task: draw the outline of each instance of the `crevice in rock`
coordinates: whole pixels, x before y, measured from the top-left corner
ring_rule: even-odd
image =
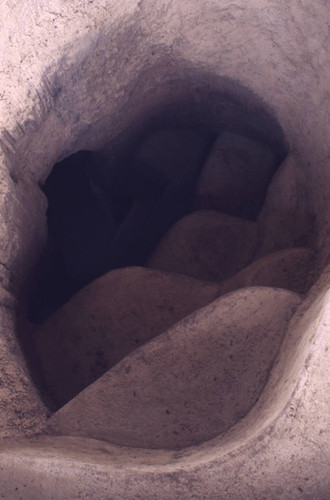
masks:
[[[4,267],[5,270],[9,272],[10,269],[9,268],[5,263],[1,262],[0,261],[0,265]]]

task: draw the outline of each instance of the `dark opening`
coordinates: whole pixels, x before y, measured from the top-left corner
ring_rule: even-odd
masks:
[[[258,107],[252,117],[248,108],[228,96],[214,94],[194,102],[176,102],[170,103],[127,131],[119,134],[103,151],[79,151],[56,164],[42,188],[48,200],[47,220],[48,224],[48,243],[41,256],[32,282],[29,303],[29,320],[36,323],[43,321],[81,288],[97,277],[115,268],[137,265],[143,266],[164,233],[178,220],[196,209],[211,209],[250,220],[255,220],[262,206],[270,180],[286,154],[286,146],[280,129],[269,113]],[[209,170],[207,182],[222,184],[221,195],[216,198],[212,195],[196,192],[205,174],[205,165]],[[210,169],[210,161],[220,140],[221,160]]]

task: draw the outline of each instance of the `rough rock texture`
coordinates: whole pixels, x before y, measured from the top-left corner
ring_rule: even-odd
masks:
[[[180,114],[182,101],[204,110],[203,120],[212,121],[216,130],[227,128],[233,132],[267,139],[278,146],[280,134],[265,119],[270,110],[282,126],[289,148],[306,180],[307,196],[299,201],[315,217],[311,241],[316,252],[320,281],[310,292],[291,323],[269,381],[255,407],[234,429],[204,445],[173,452],[127,449],[84,438],[46,437],[1,442],[0,491],[3,498],[41,500],[77,498],[119,499],[246,498],[329,498],[328,372],[329,362],[329,271],[324,270],[329,256],[329,226],[330,222],[329,109],[328,2],[237,0],[181,0],[175,3],[164,0],[101,0],[97,2],[26,0],[22,2],[1,2],[0,141],[0,262],[10,283],[5,299],[12,303],[7,294],[20,295],[21,327],[29,346],[28,328],[24,321],[25,279],[36,256],[45,241],[45,204],[37,184],[43,182],[56,162],[75,151],[103,147],[115,136],[122,137],[127,127],[140,128],[142,118],[170,103],[176,114]],[[46,421],[47,410],[39,398],[18,347],[14,322],[1,310],[1,436],[26,436],[31,432],[39,432]]]
[[[87,436],[125,446],[172,449],[196,444],[221,434],[246,415],[257,400],[265,384],[290,318],[300,302],[300,296],[284,290],[259,287],[243,289],[217,300],[179,323],[167,332],[159,336],[130,355],[52,416],[49,422],[49,429],[56,434]]]
[[[203,280],[219,281],[233,274],[250,262],[256,247],[257,228],[255,223],[210,210],[200,210],[192,213],[179,220],[163,237],[147,263],[148,267],[179,273]]]
[[[116,270],[104,275],[85,287],[37,329],[34,333],[35,348],[47,387],[57,405],[62,406],[102,375],[133,350],[160,333],[195,310],[211,302],[218,295],[218,285],[199,281],[186,277],[143,268],[132,267]]]
[[[0,439],[11,437],[30,436],[42,431],[45,425],[44,419],[49,415],[49,411],[45,408],[39,397],[38,392],[35,386],[31,384],[31,378],[26,366],[22,351],[14,335],[11,333],[15,331],[16,322],[14,313],[15,307],[15,303],[11,294],[6,292],[1,289],[0,296],[0,316],[1,320],[0,329],[0,359],[1,367],[0,390],[0,409],[1,421],[5,423],[0,426]]]
[[[274,173],[276,166],[275,157],[271,150],[261,143],[242,136],[225,131],[219,137],[215,143],[199,178],[196,193],[196,206],[199,208],[216,210],[236,216],[254,220],[262,207],[268,185]]]
[[[328,331],[329,323],[329,286],[330,268],[328,268],[318,283],[314,286],[308,299],[302,303],[291,322],[269,381],[259,401],[247,417],[225,434],[203,445],[175,451],[117,447],[103,441],[74,437],[39,436],[34,439],[4,442],[0,454],[0,473],[2,493],[8,497],[35,499],[99,498],[105,500],[112,496],[124,500],[128,498],[164,499],[173,498],[227,498],[273,498],[279,496],[295,499],[303,495],[307,498],[327,498],[329,489],[328,460],[329,447],[328,410],[330,389],[328,380],[324,377],[329,367]]]
[[[274,252],[253,262],[241,271],[227,280],[220,284],[220,295],[239,288],[251,286],[268,286],[288,289],[297,293],[304,294],[309,290],[315,278],[314,266],[316,257],[314,252],[307,248],[290,248],[283,250]]]
[[[289,155],[276,173],[268,189],[266,198],[262,210],[257,219],[259,235],[259,243],[257,252],[257,256],[261,257],[272,251],[287,247],[302,246],[312,243],[315,236],[313,229],[313,224],[315,220],[310,208],[305,202],[308,198],[308,185],[306,181],[306,174],[299,165],[294,155]]]

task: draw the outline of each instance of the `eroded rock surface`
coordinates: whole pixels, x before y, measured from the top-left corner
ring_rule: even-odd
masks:
[[[79,436],[87,436],[112,442],[120,445],[150,448],[174,448],[191,445],[213,437],[224,432],[242,418],[252,408],[266,383],[289,320],[301,299],[295,293],[279,289],[257,287],[243,289],[219,299],[185,319],[128,356],[51,417],[49,427],[51,432]]]
[[[220,295],[239,288],[253,286],[269,286],[283,288],[302,294],[306,293],[312,284],[314,277],[313,269],[315,262],[315,254],[311,249],[305,248],[291,248],[275,252],[257,260],[249,265],[238,273],[222,283],[220,286]]]
[[[216,210],[236,216],[254,220],[261,209],[269,182],[276,169],[276,162],[273,152],[263,144],[241,135],[225,131],[215,143],[199,179],[196,196],[196,203],[199,208]]]
[[[260,257],[270,252],[288,247],[301,246],[305,246],[312,241],[313,227],[313,217],[309,203],[309,199],[307,185],[304,171],[302,170],[293,156],[289,155],[275,174],[268,189],[266,199],[258,218],[259,242],[257,254]]]
[[[162,103],[189,94],[189,74],[203,104],[211,97],[212,89],[204,101],[200,84],[193,71],[205,68],[212,78],[230,77],[229,87],[240,96],[239,81],[258,95],[274,113],[283,128],[291,150],[300,155],[299,165],[304,173],[312,210],[316,217],[311,237],[323,266],[329,257],[329,189],[330,185],[328,85],[329,79],[328,2],[274,1],[267,2],[258,0],[174,2],[133,0],[92,2],[55,0],[49,10],[46,2],[27,0],[23,2],[2,2],[1,67],[1,170],[12,177],[9,191],[1,181],[1,259],[17,280],[30,265],[32,252],[40,249],[34,229],[42,227],[44,210],[34,203],[37,182],[46,178],[52,165],[61,157],[81,148],[97,149],[105,143],[114,127],[123,129],[135,119],[135,112],[146,113],[158,102]],[[243,434],[220,437],[210,445],[176,454],[142,452],[140,461],[134,460],[138,450],[117,449],[118,461],[114,459],[114,447],[91,440],[98,452],[97,458],[86,446],[86,438],[79,439],[74,454],[70,437],[58,441],[51,435],[42,450],[31,440],[23,440],[15,453],[8,451],[6,441],[1,443],[0,496],[10,499],[27,498],[45,500],[77,498],[119,499],[246,498],[328,498],[329,490],[327,397],[330,393],[325,374],[328,368],[329,292],[321,307],[319,302],[309,311],[299,328],[292,329],[270,391],[263,395],[264,406],[254,413]],[[24,376],[14,323],[9,323],[1,313],[1,436],[27,436],[27,429],[37,432],[46,420],[46,412],[30,379]],[[224,125],[233,124],[236,104],[232,101],[228,115],[221,106],[214,109],[217,116],[225,116]],[[256,107],[246,101],[246,110],[254,120]],[[313,290],[306,304],[309,308],[319,292]],[[329,288],[329,274],[324,275],[324,288]],[[263,255],[279,247],[267,248]],[[32,417],[31,405],[37,409]],[[301,240],[293,245],[306,245]]]
[[[85,287],[37,329],[34,335],[35,347],[45,379],[51,395],[57,404],[61,406],[102,375],[133,350],[197,309],[211,302],[218,295],[218,285],[168,273],[143,268],[131,267],[110,272]]]
[[[252,257],[255,249],[257,234],[255,223],[210,210],[200,210],[192,213],[179,220],[163,237],[146,265],[150,267],[168,271],[180,273],[203,280],[218,281],[222,280],[238,271],[248,264]]]

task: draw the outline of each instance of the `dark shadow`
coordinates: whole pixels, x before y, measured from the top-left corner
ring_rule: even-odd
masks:
[[[244,93],[241,89],[239,93],[243,100],[228,91],[210,89],[210,80],[203,91],[202,82],[195,78],[194,85],[187,86],[186,98],[179,101],[173,100],[139,117],[100,151],[79,151],[55,165],[43,188],[48,200],[48,241],[38,263],[31,287],[29,301],[29,321],[40,323],[55,311],[82,287],[109,270],[125,266],[144,265],[163,234],[180,218],[194,210],[208,208],[255,221],[262,206],[271,178],[285,156],[287,149],[281,129],[271,114],[248,92],[249,100],[244,101]],[[208,200],[196,199],[196,186],[214,144],[224,130],[256,142],[271,151],[272,160],[264,167],[253,164],[243,170],[234,170],[229,162],[226,169],[224,193],[215,205]],[[225,164],[218,166],[225,172]]]

